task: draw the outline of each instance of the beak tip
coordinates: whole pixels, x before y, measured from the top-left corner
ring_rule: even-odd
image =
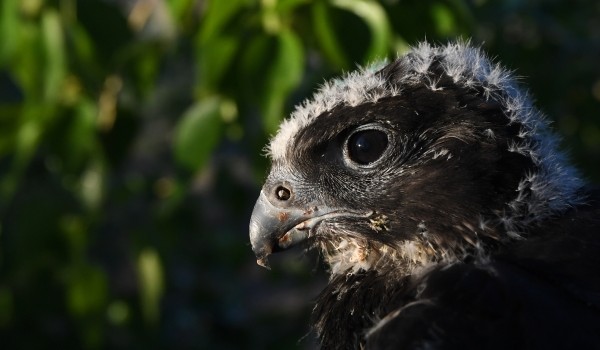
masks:
[[[270,268],[268,260],[268,256],[272,253],[273,249],[272,248],[269,244],[255,245],[255,242],[252,242],[253,250],[257,259],[256,262],[258,265],[270,270]]]
[[[271,270],[271,268],[269,264],[267,256],[264,256],[257,259],[256,262],[259,266],[266,268],[267,270]]]

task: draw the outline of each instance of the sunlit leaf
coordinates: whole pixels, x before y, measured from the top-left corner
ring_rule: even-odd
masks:
[[[160,314],[160,303],[164,290],[164,281],[162,264],[158,253],[153,248],[146,248],[139,254],[137,262],[142,311],[147,323],[154,324],[158,321]]]
[[[30,17],[34,17],[38,15],[44,4],[44,0],[20,0],[21,4],[21,12],[26,16]]]
[[[169,7],[172,14],[176,19],[180,20],[190,13],[190,12],[196,4],[196,0],[171,0],[166,2]]]
[[[220,114],[221,99],[215,97],[201,100],[192,105],[184,114],[176,127],[173,144],[176,160],[182,165],[191,170],[198,170],[205,164],[214,148],[217,144],[221,137],[223,121]]]
[[[0,40],[0,65],[4,64],[14,53],[18,46],[19,35],[19,15],[18,10],[19,0],[2,0],[0,3],[0,36],[3,40]]]
[[[43,69],[43,62],[44,54],[42,40],[42,36],[40,26],[27,22],[22,22],[21,27],[19,41],[19,48],[14,57],[15,61],[12,65],[13,76],[23,91],[25,97],[29,103],[33,102],[37,103],[42,100],[45,86],[43,80],[45,76]]]
[[[59,15],[55,10],[45,10],[42,16],[41,25],[44,55],[45,60],[44,65],[44,96],[47,101],[56,101],[61,92],[62,85],[66,75],[66,61],[63,32]]]
[[[79,186],[79,196],[88,209],[98,209],[102,201],[104,192],[104,169],[100,160],[96,159],[95,161],[91,162],[81,176]]]

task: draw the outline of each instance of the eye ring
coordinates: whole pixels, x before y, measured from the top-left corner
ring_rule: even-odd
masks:
[[[378,124],[368,124],[355,129],[345,140],[343,146],[343,155],[346,162],[353,167],[368,168],[374,167],[389,151],[393,140],[390,131]]]

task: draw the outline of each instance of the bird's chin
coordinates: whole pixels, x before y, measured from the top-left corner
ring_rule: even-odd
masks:
[[[302,227],[302,223],[299,223],[300,227],[296,227],[286,232],[278,239],[275,247],[271,249],[271,252],[261,255],[257,255],[257,264],[268,269],[270,269],[268,258],[271,254],[281,252],[298,246],[310,249],[314,244],[314,240],[318,237],[319,233],[318,227],[310,229]]]
[[[373,213],[372,211],[362,213],[339,210],[331,212],[323,215],[314,217],[299,223],[291,229],[277,238],[275,245],[265,250],[266,254],[257,255],[257,264],[268,269],[270,268],[268,261],[268,256],[274,253],[285,251],[294,247],[301,246],[307,247],[307,250],[317,245],[313,244],[318,240],[323,231],[328,232],[327,228],[321,229],[328,226],[328,224],[335,225],[333,222],[342,219],[355,218],[361,219],[371,217]]]
[[[292,229],[284,233],[281,237],[277,239],[277,245],[280,250],[285,250],[292,247],[304,242],[310,238],[315,236],[318,227],[309,228],[307,224],[307,220],[302,222],[297,225]]]

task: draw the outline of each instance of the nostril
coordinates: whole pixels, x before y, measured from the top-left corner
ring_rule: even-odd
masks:
[[[291,193],[289,189],[283,186],[278,186],[275,190],[275,194],[277,199],[282,201],[286,201],[290,199],[291,195]]]

